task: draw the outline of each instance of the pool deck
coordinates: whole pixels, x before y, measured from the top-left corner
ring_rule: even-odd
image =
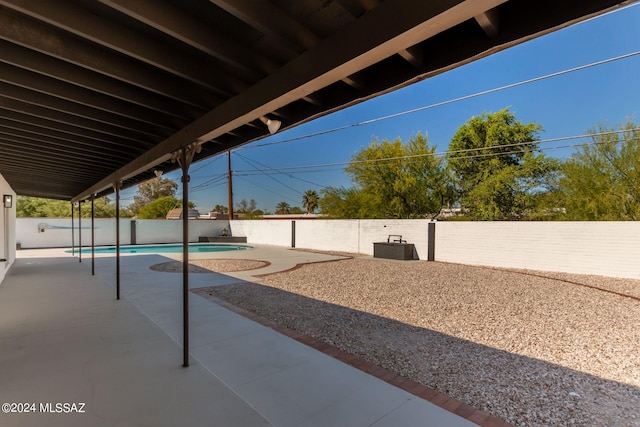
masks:
[[[137,425],[172,426],[232,425],[237,426],[317,426],[338,425],[361,426],[473,426],[470,421],[236,313],[193,294],[189,296],[191,329],[190,368],[182,368],[182,314],[181,275],[151,271],[149,265],[180,258],[181,254],[145,255],[126,255],[121,257],[121,301],[115,301],[115,260],[113,256],[96,256],[96,276],[90,276],[91,258],[83,256],[83,262],[59,249],[23,250],[0,288],[0,402],[83,402],[86,412],[81,414],[0,414],[0,426],[58,425],[129,426]],[[250,251],[193,254],[192,258],[203,257],[269,260],[270,266],[248,272],[199,274],[190,275],[190,288],[256,281],[254,276],[293,268],[298,264],[340,259],[332,256],[260,245]]]

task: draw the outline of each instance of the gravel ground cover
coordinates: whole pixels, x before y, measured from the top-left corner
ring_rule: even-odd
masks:
[[[293,329],[322,340],[519,426],[640,426],[640,300],[640,281],[520,270],[503,270],[433,262],[396,262],[367,258],[356,258],[334,262],[305,265],[298,269],[264,277],[261,283],[206,288],[199,292],[202,296],[213,295]],[[580,285],[580,283],[637,297],[630,298]]]
[[[256,269],[268,266],[270,262],[264,261],[253,260],[233,259],[193,259],[189,261],[189,273],[210,273],[214,272],[219,273],[241,271]],[[182,261],[171,261],[150,266],[151,270],[164,272],[183,272]]]

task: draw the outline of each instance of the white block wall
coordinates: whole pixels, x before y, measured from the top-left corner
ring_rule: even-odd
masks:
[[[468,264],[632,278],[640,279],[640,222],[436,222],[435,261],[441,261]],[[403,240],[415,244],[418,259],[427,260],[428,220],[296,220],[296,248],[341,251],[373,255],[373,242],[385,241],[390,234],[403,235]],[[233,236],[246,236],[249,243],[291,247],[291,220],[262,220],[250,221],[190,221],[190,241],[197,241],[199,236],[218,236],[223,228],[230,230]],[[18,218],[16,238],[24,248],[70,246],[71,238],[70,219],[32,219]],[[137,220],[137,240],[138,244],[182,242],[181,221],[151,220]],[[111,245],[115,243],[115,220],[96,220],[96,244]],[[121,243],[130,243],[130,219],[121,222]],[[83,223],[83,245],[90,245],[90,220]],[[68,228],[47,228],[44,233],[37,232],[39,223]]]
[[[0,202],[0,259],[6,259],[6,261],[0,263],[0,284],[14,261],[16,254],[16,245],[15,241],[16,233],[16,194],[0,173],[0,197],[7,195],[11,195],[13,199],[13,203],[11,208],[6,208]]]
[[[342,251],[354,253],[360,253],[359,234],[359,230],[360,220],[298,220],[296,223],[296,247],[308,249]]]
[[[341,251],[373,255],[373,242],[386,242],[389,235],[402,235],[403,240],[415,244],[419,259],[427,259],[427,240],[428,220],[296,220],[295,243],[296,248]],[[231,229],[234,236],[246,236],[249,243],[264,244],[291,247],[291,220],[262,220],[260,221],[231,221]]]
[[[16,231],[17,241],[24,248],[70,247],[72,235],[70,218],[18,218]],[[136,220],[136,244],[143,244],[182,243],[182,220]],[[200,236],[218,236],[223,228],[229,228],[227,220],[190,220],[189,225],[189,242],[197,242]],[[95,242],[96,246],[115,245],[116,227],[115,219],[95,219]],[[125,218],[120,220],[120,244],[126,245],[131,243],[131,219]],[[91,219],[82,219],[82,246],[91,246]],[[78,219],[74,218],[74,244],[79,245]]]
[[[468,264],[529,269],[633,278],[640,279],[640,222],[438,222],[436,228],[435,260]]]
[[[249,243],[262,244],[291,247],[291,221],[283,220],[231,220],[230,225],[231,235],[237,237],[247,237]]]

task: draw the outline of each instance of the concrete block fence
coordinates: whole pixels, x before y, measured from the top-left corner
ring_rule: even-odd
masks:
[[[435,260],[467,264],[517,268],[584,274],[589,274],[640,279],[640,222],[438,222],[436,227],[435,250]]]
[[[189,241],[197,242],[199,236],[218,236],[225,227],[234,236],[247,238],[248,243],[321,250],[340,251],[372,255],[374,242],[386,241],[389,235],[402,235],[402,239],[415,245],[417,259],[426,260],[431,255],[435,261],[502,267],[632,278],[640,279],[640,222],[431,222],[427,220],[269,220],[244,221],[237,220],[191,220]],[[71,220],[64,219],[18,218],[16,222],[16,241],[24,248],[71,246]],[[181,220],[135,220],[136,244],[176,243],[182,240]],[[115,244],[115,220],[99,218],[96,222],[96,245],[111,245]],[[121,222],[121,244],[131,244],[131,220],[124,218]],[[90,245],[90,220],[82,220],[82,245]],[[78,244],[77,218],[74,243]]]
[[[640,222],[431,222],[434,235],[429,236],[429,220],[303,220],[295,221],[271,220],[267,221],[231,221],[230,227],[234,234],[244,236],[251,242],[320,250],[332,250],[373,255],[373,242],[386,241],[389,234],[402,235],[402,239],[415,244],[417,259],[428,260],[430,239],[433,246],[432,254],[435,261],[510,268],[516,268],[640,279]]]
[[[32,248],[71,247],[72,241],[71,218],[18,218],[16,226],[16,243],[25,249]],[[174,243],[182,242],[182,220],[132,220],[124,217],[120,222],[120,244],[125,245],[131,244],[134,238],[136,244],[151,244]],[[230,228],[227,220],[191,220],[189,224],[189,242],[197,242],[199,236],[218,236],[223,228]],[[115,219],[95,219],[95,244],[98,246],[115,245],[116,235]],[[91,246],[91,219],[81,219],[81,234],[83,246]],[[78,219],[74,218],[74,245],[79,245],[80,239]],[[135,221],[135,239],[131,232],[132,221]]]

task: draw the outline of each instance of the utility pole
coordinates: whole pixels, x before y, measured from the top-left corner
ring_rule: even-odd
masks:
[[[229,220],[233,220],[233,197],[232,182],[231,155],[231,150],[228,150],[228,216]]]

